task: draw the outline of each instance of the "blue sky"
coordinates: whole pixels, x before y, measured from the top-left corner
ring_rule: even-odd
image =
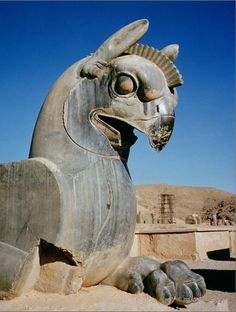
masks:
[[[57,78],[68,66],[91,53],[113,33],[123,26],[137,19],[146,18],[150,21],[149,29],[140,42],[159,49],[171,43],[179,43],[180,53],[176,63],[185,81],[184,86],[178,88],[179,101],[176,111],[176,120],[174,132],[169,143],[162,152],[158,153],[151,149],[145,136],[137,133],[139,140],[131,150],[129,165],[134,184],[148,184],[163,183],[179,185],[204,186],[214,187],[235,193],[235,42],[235,2],[204,1],[194,2],[133,1],[79,2],[73,2],[0,2],[0,134],[0,163],[27,159],[33,130],[38,113],[46,95]]]

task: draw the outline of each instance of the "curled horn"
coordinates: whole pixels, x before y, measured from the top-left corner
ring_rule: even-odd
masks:
[[[92,78],[99,77],[101,74],[101,70],[114,58],[120,55],[141,38],[146,32],[148,28],[149,22],[145,19],[141,19],[127,25],[115,33],[104,42],[88,60],[84,65],[80,74],[82,78],[83,77]]]

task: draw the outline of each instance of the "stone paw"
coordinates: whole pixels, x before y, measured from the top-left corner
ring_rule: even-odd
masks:
[[[140,274],[138,273],[134,273],[129,277],[128,281],[128,285],[127,292],[134,294],[135,294],[143,292],[144,288],[143,282]]]
[[[158,269],[149,274],[144,280],[144,291],[156,299],[163,304],[168,305],[172,304],[174,302],[176,293],[174,282],[170,280],[167,276],[163,271]]]
[[[174,283],[176,290],[176,294],[175,303],[180,305],[184,305],[189,304],[195,302],[206,293],[206,287],[204,279],[199,275],[191,271],[190,269],[184,262],[176,260],[177,261],[168,261],[162,264],[161,268]]]

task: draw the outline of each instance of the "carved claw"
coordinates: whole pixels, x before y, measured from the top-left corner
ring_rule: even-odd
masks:
[[[176,297],[175,302],[182,305],[189,304],[197,301],[200,297],[204,295],[206,291],[206,287],[204,279],[199,275],[191,271],[190,269],[184,262],[176,260],[177,261],[168,261],[162,264],[161,263],[161,268],[167,275],[170,279],[174,281],[176,289]]]
[[[154,271],[145,278],[144,283],[145,289],[143,290],[163,304],[168,305],[172,304],[174,302],[176,293],[174,282],[169,279],[168,276],[161,270],[159,269]]]
[[[140,274],[138,273],[133,273],[131,277],[130,275],[128,286],[127,292],[135,294],[143,292],[144,288],[144,285]]]

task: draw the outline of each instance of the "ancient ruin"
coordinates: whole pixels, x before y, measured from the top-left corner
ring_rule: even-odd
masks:
[[[2,298],[10,298],[23,294],[33,288],[43,291],[57,292],[67,294],[75,293],[83,286],[95,285],[101,282],[135,294],[144,290],[168,306],[173,302],[184,304],[194,302],[205,293],[204,279],[190,270],[187,265],[180,261],[170,261],[162,263],[148,257],[128,257],[133,241],[136,219],[136,205],[135,196],[127,165],[130,148],[135,142],[134,127],[148,135],[151,146],[159,152],[170,139],[174,124],[174,110],[177,100],[175,88],[184,82],[174,63],[178,53],[178,45],[170,45],[160,51],[145,45],[136,43],[148,30],[148,20],[138,20],[124,27],[107,39],[93,54],[71,66],[55,83],[44,102],[34,129],[29,159],[0,165],[0,259],[1,263],[0,278],[0,294]],[[165,206],[169,199],[165,196],[161,208],[163,222],[172,218],[172,210],[165,215]]]
[[[153,208],[152,212],[148,212],[138,211],[137,216],[137,223],[152,224],[171,224],[175,223],[174,214],[174,195],[172,194],[161,194],[159,197],[158,205]]]
[[[220,258],[226,260],[232,260],[235,256],[236,237],[235,234],[236,229],[234,225],[236,201],[235,194],[212,188],[169,185],[155,184],[157,185],[140,185],[135,187],[136,190],[138,211],[137,218],[136,234],[131,254],[135,256],[141,255],[152,256],[158,259],[163,259],[202,260],[207,260],[215,258]],[[158,212],[160,208],[162,194],[172,194],[173,199],[174,223],[158,223]],[[212,216],[214,213],[216,216],[214,226]]]

